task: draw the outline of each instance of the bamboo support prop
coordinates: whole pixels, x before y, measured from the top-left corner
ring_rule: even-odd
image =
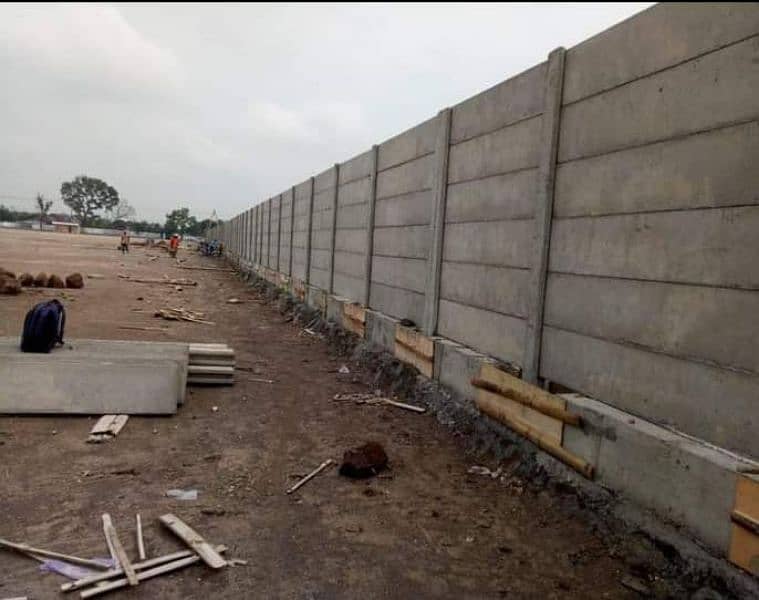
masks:
[[[541,449],[568,465],[589,479],[593,479],[595,467],[583,459],[571,453],[562,447],[547,439],[540,433],[518,418],[508,415],[494,398],[478,397],[475,401],[478,408],[487,415],[504,424],[519,434],[531,441]]]
[[[581,427],[582,423],[580,416],[559,408],[540,397],[532,397],[515,389],[485,380],[476,376],[470,381],[473,386],[505,397],[518,403],[528,407],[548,416],[555,418],[567,424],[577,427]],[[536,387],[536,390],[543,391]]]
[[[15,543],[5,539],[0,538],[0,546],[19,551],[25,554],[32,555],[41,556],[63,560],[71,563],[101,570],[108,570],[110,567],[100,562],[95,561],[55,552],[34,548],[22,543]]]

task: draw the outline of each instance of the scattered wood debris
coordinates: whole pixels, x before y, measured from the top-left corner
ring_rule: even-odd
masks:
[[[139,581],[135,571],[123,547],[111,519],[107,513],[102,515],[104,532],[106,538],[107,544],[115,563],[123,569],[128,581],[129,585],[134,586],[138,585]]]
[[[86,559],[75,556],[46,550],[33,547],[23,543],[17,543],[4,539],[0,538],[0,546],[17,551],[36,558],[42,556],[64,560],[71,563],[85,566],[100,570],[108,569],[109,567],[98,561]]]
[[[232,304],[240,304],[244,302],[245,301],[238,298],[229,298],[227,301],[227,303]]]
[[[328,459],[322,463],[315,469],[310,473],[301,479],[287,490],[286,489],[286,494],[290,494],[294,492],[317,475],[331,465],[335,464],[335,461],[332,459]]]
[[[168,307],[168,308],[159,309],[154,314],[155,317],[159,317],[168,320],[181,321],[179,320],[209,325],[215,325],[215,323],[204,319],[205,313],[190,310],[181,308]]]
[[[235,269],[228,268],[212,267],[195,266],[176,265],[178,269],[193,270],[216,271],[219,272],[235,272]]]
[[[408,404],[384,397],[380,396],[375,392],[375,394],[367,393],[336,394],[332,399],[338,401],[351,401],[357,404],[383,404],[393,406],[421,414],[426,412],[426,408]]]
[[[170,331],[170,328],[158,327],[147,327],[126,325],[122,325],[117,328],[127,330],[147,331],[166,332]]]
[[[172,514],[165,514],[159,518],[160,522],[164,525],[198,554],[205,563],[212,568],[216,569],[223,568],[227,564],[223,557],[202,537],[184,522]]]
[[[105,415],[99,419],[93,427],[87,440],[87,443],[101,443],[109,441],[117,436],[128,420],[128,415]]]
[[[119,274],[118,277],[130,282],[154,284],[162,284],[188,286],[197,286],[198,284],[196,281],[182,278],[176,279],[172,279],[167,277],[161,278],[137,278],[123,274]]]
[[[136,536],[138,551],[138,555],[141,561],[146,560],[146,555],[143,536],[141,517],[139,513],[136,516]]]

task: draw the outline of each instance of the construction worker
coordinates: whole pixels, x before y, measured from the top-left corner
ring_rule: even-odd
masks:
[[[175,233],[171,236],[169,244],[169,253],[171,257],[176,257],[179,246],[180,240],[179,235]]]
[[[120,239],[120,249],[122,252],[122,254],[129,252],[129,244],[130,238],[127,230],[126,229],[122,231]]]

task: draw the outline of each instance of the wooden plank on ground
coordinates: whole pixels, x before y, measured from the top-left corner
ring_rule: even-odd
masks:
[[[118,415],[104,415],[97,421],[93,427],[90,432],[91,435],[104,434],[109,433],[117,416]]]
[[[200,535],[180,519],[172,514],[166,514],[159,517],[160,522],[163,524],[191,548],[196,551],[205,563],[212,568],[216,569],[223,568],[227,564],[224,558]]]

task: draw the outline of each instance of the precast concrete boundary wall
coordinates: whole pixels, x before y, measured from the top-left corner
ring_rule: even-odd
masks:
[[[547,380],[621,410],[753,458],[759,456],[759,4],[659,4],[570,49],[556,49],[543,62],[350,159],[296,184],[208,233],[224,242],[231,259],[281,275],[314,304],[322,305],[327,295],[339,296],[394,319],[411,319],[427,336],[439,336],[520,369],[524,378],[535,383]]]

